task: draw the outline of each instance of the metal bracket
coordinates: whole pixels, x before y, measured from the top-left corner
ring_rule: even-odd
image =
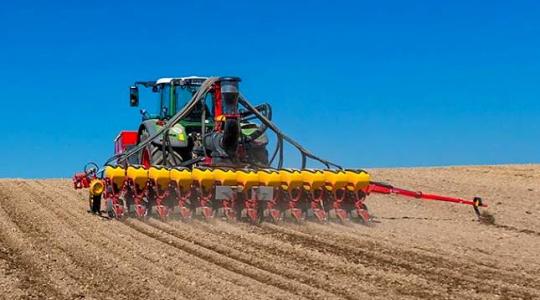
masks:
[[[235,194],[241,191],[240,187],[230,186],[215,186],[215,199],[220,201],[233,199],[236,195]],[[252,187],[252,190],[255,194],[257,201],[269,201],[273,200],[274,192],[274,187],[258,186],[256,187]]]
[[[215,199],[218,200],[229,200],[233,199],[233,198],[237,192],[237,190],[235,187],[227,186],[216,186],[215,189]]]
[[[474,197],[473,202],[473,208],[476,215],[479,219],[481,218],[481,214],[479,208],[479,207],[483,205],[482,200],[480,197]]]
[[[273,200],[273,198],[274,188],[272,187],[260,186],[258,187],[253,187],[252,189],[256,192],[257,200],[260,201],[269,201]]]

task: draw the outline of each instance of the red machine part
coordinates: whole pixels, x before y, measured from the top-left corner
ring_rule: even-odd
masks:
[[[86,173],[82,172],[81,173],[77,173],[73,176],[72,181],[73,179],[74,188],[76,189],[89,188],[90,183],[90,179],[88,177]]]
[[[123,218],[126,212],[123,201],[121,201],[121,196],[125,194],[128,189],[127,183],[125,183],[120,187],[115,186],[109,178],[105,178],[105,191],[103,196],[107,201],[107,206],[110,206],[110,217],[114,217],[118,219]]]
[[[80,172],[75,174],[72,179],[74,186],[75,189],[89,188],[92,180],[97,178],[97,172],[99,168],[97,164],[96,164],[92,162],[86,164],[84,168],[84,172]]]
[[[462,204],[469,205],[473,206],[475,212],[479,217],[480,213],[478,207],[487,207],[487,205],[483,203],[481,197],[476,197],[472,200],[473,201],[455,197],[442,196],[442,195],[424,193],[419,191],[413,191],[400,188],[394,187],[388,184],[377,182],[370,182],[370,183],[366,190],[367,194],[371,193],[388,194],[395,194],[418,199],[425,200],[429,200],[449,202]]]
[[[129,146],[136,145],[138,137],[138,132],[136,131],[121,131],[117,137],[115,139],[115,154],[119,154],[124,152],[125,151],[126,151]]]
[[[215,82],[214,85],[213,93],[214,99],[214,115],[217,121],[223,121],[219,118],[222,118],[223,114],[222,100],[221,91],[221,87],[220,82]],[[217,132],[221,130],[221,128],[216,128]],[[215,125],[220,125],[220,122],[216,122],[218,123]]]

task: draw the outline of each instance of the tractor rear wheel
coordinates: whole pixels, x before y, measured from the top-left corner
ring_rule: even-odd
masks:
[[[183,161],[181,156],[175,149],[171,147],[172,152],[166,149],[166,161],[164,158],[163,147],[153,142],[152,141],[141,150],[139,157],[140,164],[147,168],[158,165],[162,166],[166,166],[170,167],[177,166]],[[139,142],[144,141],[150,137],[150,135],[145,129],[140,133]]]

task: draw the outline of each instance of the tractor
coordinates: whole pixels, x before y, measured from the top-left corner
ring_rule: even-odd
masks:
[[[137,162],[147,168],[154,165],[158,165],[170,167],[178,166],[207,165],[235,167],[252,165],[260,167],[268,167],[268,139],[265,133],[266,129],[265,125],[253,123],[253,114],[247,111],[238,109],[238,84],[241,80],[237,77],[222,77],[212,90],[181,120],[170,128],[164,136],[155,139],[141,150],[138,156],[133,157],[131,162]],[[146,109],[141,109],[142,122],[137,131],[123,131],[116,140],[116,154],[120,153],[132,145],[148,139],[152,135],[162,129],[164,124],[189,102],[206,78],[193,76],[177,78],[162,78],[155,81],[136,82],[130,89],[130,105],[136,108],[139,104],[139,87],[148,88],[159,96],[159,111],[150,114]],[[256,108],[271,120],[271,107],[267,104],[262,104]]]
[[[136,82],[129,89],[130,106],[138,107],[140,103],[140,87],[158,96],[159,104],[156,111],[140,110],[142,120],[137,130],[121,131],[115,140],[115,154],[105,162],[103,169],[92,163],[73,178],[74,188],[90,188],[90,211],[100,215],[101,200],[105,199],[106,212],[111,219],[121,219],[131,216],[144,219],[153,215],[165,221],[173,215],[185,220],[197,217],[208,219],[219,217],[231,220],[246,220],[252,223],[267,221],[276,223],[288,218],[298,223],[310,218],[319,222],[334,220],[341,222],[356,221],[368,224],[372,218],[364,201],[370,193],[397,194],[417,199],[442,201],[472,205],[476,214],[480,218],[479,207],[486,207],[478,196],[471,200],[410,191],[372,180],[367,172],[360,169],[347,169],[313,154],[280,130],[272,121],[272,110],[269,104],[252,105],[240,92],[240,78],[232,76],[220,77],[204,77],[190,76]],[[284,146],[287,142],[301,154],[301,167],[297,169],[284,168]],[[268,152],[270,132],[275,134],[274,150]],[[318,162],[323,167],[318,169],[307,168],[308,161]]]

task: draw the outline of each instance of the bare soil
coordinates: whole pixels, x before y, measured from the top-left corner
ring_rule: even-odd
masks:
[[[87,213],[86,192],[73,190],[69,180],[61,179],[40,180],[0,179],[0,298],[11,299],[295,299],[437,298],[454,299],[532,299],[540,297],[540,165],[514,165],[506,166],[392,169],[370,170],[375,180],[388,182],[401,187],[468,198],[480,195],[490,207],[486,210],[494,217],[494,225],[477,222],[471,206],[402,198],[394,196],[371,195],[367,203],[375,219],[371,227],[355,224],[321,224],[310,222],[300,225],[285,223],[277,225],[265,223],[259,226],[216,220],[210,223],[199,221],[190,222],[172,221],[165,223],[152,219],[145,221],[131,219],[124,222],[107,220]]]

